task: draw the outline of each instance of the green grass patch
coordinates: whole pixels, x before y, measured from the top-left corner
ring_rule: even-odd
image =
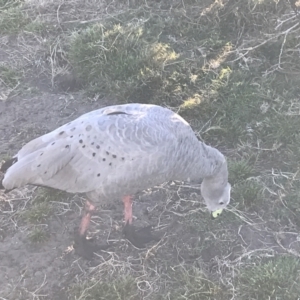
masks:
[[[187,299],[192,300],[197,300],[201,299],[206,300],[213,299],[217,300],[226,299],[226,295],[227,293],[226,288],[211,280],[208,277],[204,272],[198,269],[194,268],[187,270],[182,267],[178,267],[173,269],[174,271],[168,273],[174,285],[170,290],[168,294],[169,298],[170,299],[179,300],[183,300]],[[167,299],[164,295],[161,299]]]
[[[87,281],[81,284],[76,285],[71,288],[70,293],[76,297],[72,299],[99,300],[137,300],[141,299],[135,282],[129,275],[125,278],[121,278],[109,281],[103,281],[105,280],[97,281],[92,281],[94,280]]]
[[[238,278],[238,287],[241,299],[268,299],[293,300],[298,299],[300,292],[300,287],[299,283],[300,279],[300,259],[293,257],[281,257],[261,262],[255,266],[242,270]]]
[[[15,7],[23,3],[25,1],[19,0],[0,0],[0,10],[9,9],[7,8]]]
[[[19,72],[9,67],[2,65],[0,65],[0,84],[3,83],[8,87],[10,88],[14,88],[19,82],[22,76],[21,75]]]
[[[0,34],[14,34],[19,32],[23,30],[25,26],[29,24],[30,23],[30,19],[25,15],[19,7],[12,7],[5,10],[0,11]]]
[[[250,180],[246,180],[238,183],[234,186],[232,194],[232,198],[234,198],[238,204],[238,208],[244,210],[246,210],[250,208],[257,209],[258,211],[262,208],[261,207],[263,200],[263,189],[262,185],[256,180],[252,179]]]
[[[97,91],[114,92],[114,94],[122,93],[122,89],[128,90],[132,88],[136,89],[142,86],[144,82],[155,84],[159,84],[161,72],[164,65],[177,59],[179,55],[168,44],[159,42],[158,32],[148,31],[145,24],[129,24],[110,24],[106,25],[100,24],[96,24],[72,35],[70,42],[69,57],[71,63],[80,79],[84,81],[95,92]]]
[[[228,162],[229,176],[229,182],[233,185],[250,177],[254,176],[256,172],[255,171],[253,164],[248,160],[229,160]]]
[[[274,216],[277,222],[279,222],[284,226],[286,226],[290,228],[300,227],[300,220],[299,216],[300,212],[300,205],[299,198],[300,188],[300,184],[299,180],[296,180],[289,189],[289,192],[285,194],[282,198],[282,202],[278,200],[278,202],[274,209]]]

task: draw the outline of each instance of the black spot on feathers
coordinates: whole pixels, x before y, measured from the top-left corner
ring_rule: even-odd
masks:
[[[100,173],[99,174],[98,172],[97,177],[100,177]]]
[[[83,145],[82,148],[85,148],[87,146]]]
[[[112,166],[112,163],[109,163],[109,166]]]
[[[94,158],[96,155],[96,153],[91,154],[93,155]]]
[[[106,153],[108,156],[110,154],[107,150]]]
[[[106,161],[106,159],[104,158],[101,160]]]
[[[64,134],[64,131],[62,131],[58,134],[60,135]]]
[[[50,145],[54,145],[56,143],[54,142]]]
[[[100,146],[98,145],[95,147],[98,149],[100,149]]]
[[[94,145],[94,142],[92,142],[91,145]]]
[[[112,155],[113,159],[114,158],[118,157],[116,155]]]
[[[41,157],[43,155],[43,151],[40,155]]]
[[[36,166],[39,167],[42,165],[40,164],[38,165]]]
[[[75,131],[76,128],[74,126],[71,130],[71,131]]]
[[[122,156],[122,160],[125,160],[124,156],[123,158]]]
[[[79,143],[83,143],[83,140],[81,139],[80,138]]]
[[[89,124],[86,128],[86,131],[90,131],[92,128],[91,124],[90,126]]]

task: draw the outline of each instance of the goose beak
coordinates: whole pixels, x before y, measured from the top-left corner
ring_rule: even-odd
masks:
[[[211,212],[211,218],[214,219],[215,219],[222,213],[223,209],[218,209],[218,210]]]

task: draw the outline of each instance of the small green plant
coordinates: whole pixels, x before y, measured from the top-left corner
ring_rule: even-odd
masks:
[[[29,239],[32,243],[39,244],[37,243],[42,243],[48,239],[48,235],[43,229],[39,228],[35,228],[29,235]]]
[[[78,284],[72,287],[70,292],[74,295],[75,299],[96,300],[94,299],[101,300],[137,300],[141,299],[135,282],[129,275],[125,278],[121,278],[109,281],[105,281],[103,280],[96,282],[93,280],[87,281],[82,284]]]
[[[293,257],[280,257],[265,261],[264,261],[252,267],[247,268],[241,272],[238,278],[238,284],[240,296],[247,295],[245,299],[272,299],[293,300],[298,299],[300,292],[300,287],[299,283],[300,279],[300,259]]]
[[[40,223],[49,216],[52,210],[51,206],[46,202],[41,202],[43,203],[37,203],[35,204],[27,210],[22,213],[24,219],[33,224]]]

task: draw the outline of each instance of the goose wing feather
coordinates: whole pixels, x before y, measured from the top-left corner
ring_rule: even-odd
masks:
[[[140,180],[138,185],[145,188],[152,184],[163,180],[163,174],[172,173],[169,162],[172,156],[172,152],[176,147],[178,136],[192,133],[190,128],[186,122],[169,110],[160,107],[149,105],[129,104],[109,107],[90,112],[61,127],[30,142],[21,149],[16,156],[18,161],[8,169],[3,180],[3,186],[7,189],[17,188],[26,184],[42,185],[71,192],[91,192],[98,189],[104,193],[107,186],[110,190],[113,183],[120,189],[133,189],[137,184],[136,180]]]

